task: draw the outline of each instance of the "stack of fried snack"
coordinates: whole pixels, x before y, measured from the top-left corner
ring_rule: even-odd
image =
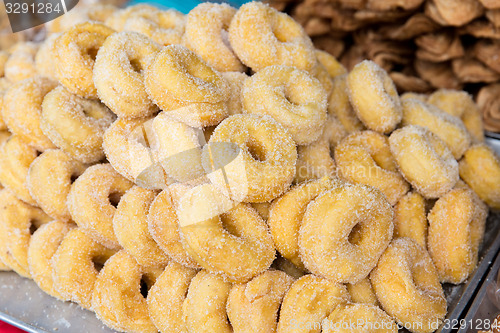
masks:
[[[125,332],[396,332],[399,325],[417,333],[437,330],[448,309],[441,283],[461,284],[469,278],[477,264],[489,207],[500,210],[500,160],[485,143],[479,109],[467,93],[441,89],[428,96],[410,93],[399,96],[389,74],[372,61],[362,61],[349,72],[330,54],[316,50],[301,26],[287,15],[256,1],[236,9],[224,4],[202,3],[186,15],[141,4],[120,10],[105,6],[76,13],[84,22],[56,24],[44,43],[22,43],[2,52],[1,81],[2,144],[0,156],[0,268],[32,279],[48,294],[91,310],[109,327]]]
[[[477,102],[482,110],[486,129],[492,131],[500,132],[500,107],[496,97],[500,92],[500,61],[497,55],[500,53],[500,2],[488,0],[356,0],[272,0],[271,4],[278,9],[287,11],[299,22],[303,25],[317,47],[323,49],[340,58],[342,63],[349,69],[363,59],[372,59],[388,72],[400,91],[429,92],[435,88],[464,89],[477,95]]]

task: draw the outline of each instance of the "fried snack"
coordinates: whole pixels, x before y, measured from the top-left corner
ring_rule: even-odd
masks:
[[[242,93],[245,81],[248,77],[245,73],[237,72],[223,72],[222,75],[226,80],[229,86],[230,92],[230,96],[227,102],[228,115],[240,114],[243,113],[243,98]]]
[[[10,54],[8,59],[5,64],[4,69],[4,74],[7,79],[11,82],[16,83],[23,80],[31,78],[35,76],[37,72],[35,62],[35,57],[38,51],[38,45],[34,43],[30,42],[22,42],[17,44],[10,49]]]
[[[12,133],[16,134],[29,144],[41,151],[55,147],[49,138],[43,133],[40,125],[42,112],[42,103],[45,97],[50,91],[56,87],[57,82],[43,77],[37,76],[17,83],[11,86],[4,96],[2,111],[1,109],[3,119]]]
[[[183,44],[196,53],[205,61],[216,70],[223,72],[234,71],[243,72],[245,68],[228,43],[228,30],[232,19],[236,12],[236,9],[224,3],[201,3],[189,12],[186,19],[185,32],[183,39]]]
[[[102,102],[108,106],[114,113],[120,117],[129,118],[135,118],[149,116],[158,110],[157,106],[152,102],[145,90],[144,79],[145,69],[159,51],[162,47],[148,38],[140,34],[132,32],[116,33],[107,38],[99,50],[95,60],[93,76],[94,82],[98,95]]]
[[[393,210],[386,198],[381,192],[368,186],[357,184],[342,184],[320,195],[308,206],[299,231],[299,242],[300,256],[306,268],[313,273],[340,283],[355,283],[367,276],[377,263],[378,259],[392,239],[393,231]]]
[[[371,131],[364,131],[362,132],[355,132],[342,140],[335,149],[335,161],[337,162],[338,174],[341,177],[351,182],[365,184],[373,187],[385,194],[390,204],[394,206],[405,193],[409,191],[409,186],[397,169],[397,165],[391,153],[387,137],[379,133]]]
[[[338,76],[346,74],[347,72],[346,68],[333,56],[330,53],[317,49],[316,48],[315,53],[319,64],[323,65],[330,77],[335,79]]]
[[[48,215],[57,220],[63,221],[68,221],[71,217],[66,204],[67,198],[72,184],[85,170],[87,166],[73,159],[60,150],[51,149],[46,151],[32,161],[29,167],[26,181],[29,192],[37,205],[41,207]]]
[[[321,134],[326,118],[327,95],[320,82],[308,73],[289,66],[270,66],[261,70],[245,81],[243,92],[243,109],[248,113],[270,116],[288,130],[297,145],[303,145],[311,143],[317,140]]]
[[[363,124],[357,116],[350,102],[347,87],[347,74],[336,77],[333,81],[333,89],[328,102],[328,113],[335,116],[337,118],[348,133],[364,130],[365,128]]]
[[[54,61],[56,64],[56,73],[60,83],[64,86],[71,92],[82,97],[89,98],[98,98],[97,91],[93,81],[93,69],[97,53],[104,43],[107,37],[114,33],[114,30],[102,24],[95,22],[85,22],[74,26],[62,34],[54,43]]]
[[[303,70],[311,70],[316,64],[316,57],[314,48],[310,39],[299,24],[286,14],[280,12],[260,2],[253,2],[242,5],[233,18],[229,27],[229,39],[231,47],[242,62],[254,71],[258,71],[268,66],[277,65],[293,66]]]
[[[294,281],[294,279],[283,272],[275,270],[268,270],[245,284],[235,284],[231,288],[227,302],[227,315],[234,331],[244,333],[261,333],[276,332],[278,316],[278,312],[280,308],[283,298]]]
[[[148,224],[147,215],[151,204],[156,196],[156,192],[135,186],[127,191],[120,200],[113,218],[113,229],[120,245],[136,260],[138,264],[144,267],[164,267],[168,262],[168,258],[151,236],[148,229]]]
[[[379,306],[379,303],[369,277],[368,277],[361,280],[354,284],[347,284],[346,286],[351,298],[353,303],[361,303],[375,306]]]
[[[484,144],[477,144],[469,148],[465,153],[463,159],[459,162],[460,176],[485,203],[493,209],[500,210],[500,159],[496,153],[491,148]]]
[[[113,229],[113,217],[121,198],[127,190],[131,188],[133,184],[121,176],[112,168],[110,164],[97,164],[86,169],[85,171],[73,184],[68,195],[67,206],[73,220],[77,225],[93,239],[99,243],[111,249],[119,249],[120,245]]]
[[[305,146],[298,146],[297,151],[296,174],[295,173],[294,183],[299,184],[308,180],[319,179],[323,177],[334,177],[336,174],[336,168],[335,163],[331,155],[330,146],[327,140],[322,137],[317,141]]]
[[[389,133],[393,131],[400,122],[403,117],[401,103],[394,84],[390,77],[385,71],[372,61],[365,60],[354,67],[352,71],[347,76],[347,86],[350,100],[355,111],[358,117],[368,129],[383,133]]]
[[[377,266],[370,275],[371,281],[382,308],[400,324],[409,326],[411,331],[415,333],[434,332],[438,327],[432,327],[445,318],[447,305],[436,269],[428,253],[410,238],[396,238],[389,246],[381,257]]]
[[[347,304],[340,305],[333,310],[333,311],[322,323],[323,333],[340,333],[344,332],[349,333],[398,333],[398,327],[391,317],[377,306],[362,304],[349,303]]]
[[[50,34],[41,45],[35,57],[35,64],[37,72],[40,75],[49,78],[53,80],[57,80],[56,70],[56,66],[53,55],[55,51],[54,46],[56,40],[60,34]]]
[[[412,125],[404,127],[395,131],[389,138],[390,148],[394,158],[398,164],[398,168],[408,182],[422,195],[426,198],[438,198],[454,187],[459,178],[458,171],[458,164],[445,143],[436,135],[426,128]]]
[[[439,199],[428,214],[429,223],[428,244],[429,253],[436,267],[441,283],[447,282],[455,284],[459,284],[466,280],[476,267],[478,260],[478,251],[484,235],[486,218],[488,213],[487,207],[472,190],[465,188],[457,188],[452,190]]]
[[[411,238],[425,250],[427,247],[428,222],[427,219],[426,203],[424,197],[417,192],[411,191],[401,198],[398,203],[394,207],[394,237],[406,237]]]

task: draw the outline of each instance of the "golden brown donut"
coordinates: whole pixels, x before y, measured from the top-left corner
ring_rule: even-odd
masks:
[[[427,247],[427,236],[428,226],[426,204],[425,199],[418,192],[411,191],[401,198],[398,203],[394,207],[394,237],[406,237],[411,238],[425,250]]]

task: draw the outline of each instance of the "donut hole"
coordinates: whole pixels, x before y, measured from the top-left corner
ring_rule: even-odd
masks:
[[[251,157],[257,161],[258,161],[262,162],[266,160],[266,156],[264,147],[257,142],[253,140],[251,140],[246,143],[246,147],[248,152],[251,156]]]
[[[97,255],[91,258],[91,260],[93,265],[97,272],[100,272],[103,268],[106,262],[109,257],[105,256]]]
[[[351,244],[356,246],[360,244],[362,240],[362,237],[363,227],[362,223],[358,223],[352,228],[350,233],[348,236],[348,240]]]
[[[31,236],[32,235],[33,235],[38,228],[32,223],[30,226],[29,231]]]
[[[142,279],[141,277],[140,284],[140,291],[141,295],[145,298],[147,298],[149,290],[149,288],[148,284],[143,277]]]
[[[94,62],[95,62],[99,48],[94,46],[92,47],[90,47],[86,50],[85,51],[86,56],[87,56]]]
[[[133,58],[129,60],[130,65],[135,72],[140,73],[144,70],[144,67],[142,63],[139,59],[135,58]]]
[[[117,192],[111,192],[108,197],[109,202],[113,207],[117,208],[118,205],[120,201],[122,196],[123,196],[123,193]]]
[[[75,173],[71,175],[70,178],[70,183],[73,184],[79,176],[79,174]]]
[[[86,117],[92,118],[98,120],[105,118],[108,114],[103,106],[99,105],[96,105],[97,102],[93,101],[85,101],[89,103],[82,104],[82,111]]]

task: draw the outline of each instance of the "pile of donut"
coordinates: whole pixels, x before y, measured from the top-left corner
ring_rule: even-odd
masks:
[[[461,284],[476,268],[489,208],[500,210],[500,160],[484,142],[481,116],[470,96],[462,91],[439,90],[429,96],[407,93],[399,97],[389,76],[373,62],[365,60],[348,73],[334,57],[315,49],[301,27],[290,17],[256,1],[236,9],[224,4],[202,3],[186,15],[141,4],[124,9],[98,5],[54,22],[42,44],[22,43],[0,53],[1,120],[0,179],[0,270],[11,270],[34,281],[49,295],[93,311],[107,326],[122,332],[397,332],[399,326],[418,333],[436,331],[448,310],[441,283]]]

